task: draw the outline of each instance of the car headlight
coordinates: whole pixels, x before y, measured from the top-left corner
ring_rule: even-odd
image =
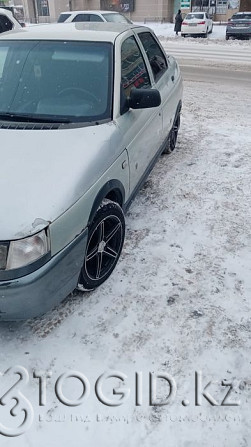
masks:
[[[34,262],[38,260],[45,255],[50,251],[50,242],[46,230],[43,230],[36,234],[26,238],[13,241],[10,242],[9,247],[7,259],[6,270],[16,269],[25,266]]]

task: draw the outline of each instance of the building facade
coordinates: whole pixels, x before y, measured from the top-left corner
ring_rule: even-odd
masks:
[[[151,21],[162,22],[173,22],[174,17],[178,10],[181,9],[183,16],[190,11],[206,11],[210,13],[215,21],[219,21],[226,22],[236,11],[251,11],[251,0],[12,0],[3,2],[7,5],[23,5],[24,15],[26,20],[32,23],[49,22],[56,22],[60,12],[74,10],[96,10],[100,9],[107,10],[113,10],[122,12],[133,21],[146,23]]]

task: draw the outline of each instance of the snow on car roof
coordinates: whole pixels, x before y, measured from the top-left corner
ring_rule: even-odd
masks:
[[[109,23],[101,22],[103,23],[91,22],[72,22],[70,23],[44,24],[23,28],[17,31],[5,32],[0,39],[15,40],[19,39],[30,40],[80,40],[114,42],[117,36],[125,31],[134,28],[138,28],[139,26],[131,24],[113,23]]]

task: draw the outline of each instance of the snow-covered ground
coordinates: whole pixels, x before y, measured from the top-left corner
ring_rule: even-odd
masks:
[[[217,44],[218,40],[222,45],[222,40],[228,45],[245,45],[243,46],[249,45],[250,41],[244,40],[240,40],[236,39],[225,41],[226,29],[226,25],[222,25],[217,23],[214,24],[212,33],[208,34],[207,38],[201,37],[190,36],[185,38],[181,37],[180,32],[177,37],[174,31],[174,23],[162,23],[164,24],[153,22],[148,22],[144,24],[154,30],[155,34],[160,38],[167,38],[168,40],[173,39],[177,41],[192,41],[193,43],[200,42],[198,43],[204,42],[207,46],[208,42],[214,41],[212,43]],[[143,23],[137,22],[140,25],[144,25]]]
[[[250,229],[251,213],[250,179],[251,169],[251,92],[244,87],[209,83],[185,81],[181,128],[176,151],[171,156],[162,156],[132,205],[126,217],[126,239],[121,258],[115,271],[108,281],[97,290],[88,294],[75,293],[57,308],[41,318],[18,324],[0,323],[0,372],[14,365],[26,367],[30,377],[28,384],[20,386],[22,392],[30,401],[34,409],[34,420],[32,426],[18,438],[0,437],[1,446],[36,447],[54,446],[151,447],[245,447],[250,445],[251,433],[250,401],[251,383],[250,367],[251,327],[251,233]],[[59,375],[71,370],[80,371],[90,381],[90,396],[82,405],[75,407],[64,406],[55,396],[54,386]],[[131,394],[120,407],[105,406],[95,397],[94,387],[96,379],[107,370],[118,370],[126,375],[125,385],[119,389],[130,388]],[[170,374],[178,387],[174,401],[164,406],[149,406],[149,372]],[[203,396],[201,406],[195,406],[195,371],[202,371],[203,388],[212,381],[207,391],[220,405],[228,389],[220,384],[223,379],[234,384],[234,388],[227,401],[240,402],[238,406],[211,406]],[[52,371],[52,377],[48,379],[46,406],[39,406],[38,379],[32,377],[33,371]],[[82,392],[79,380],[72,378],[64,386],[64,393],[69,399],[78,398]],[[135,372],[143,372],[142,406],[135,406]],[[0,397],[15,382],[14,375],[0,376]],[[12,404],[0,408],[0,424],[18,425],[7,413]],[[106,381],[105,392],[114,401],[120,399],[110,391],[121,381],[112,378]],[[158,395],[168,396],[168,383],[159,380]]]
[[[146,22],[144,25],[149,27],[154,30],[155,34],[159,36],[165,37],[172,38],[176,40],[181,38],[180,33],[179,33],[177,37],[174,31],[174,24],[172,23],[163,23],[163,24],[155,22]],[[226,25],[224,25],[214,24],[213,31],[212,33],[208,35],[207,39],[213,40],[217,40],[217,39],[221,40],[225,39],[226,29]],[[195,42],[197,39],[202,40],[200,39],[206,40],[206,39],[197,37],[189,37],[189,39],[193,39]],[[188,38],[187,36],[186,38],[182,38],[182,40],[187,40]],[[143,23],[137,22],[135,22],[141,25],[143,25]]]

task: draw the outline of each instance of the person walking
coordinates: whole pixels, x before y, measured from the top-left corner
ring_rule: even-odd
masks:
[[[179,8],[178,12],[175,17],[175,25],[174,30],[176,33],[177,36],[179,34],[177,33],[181,31],[181,25],[183,20],[182,18],[181,11]]]

